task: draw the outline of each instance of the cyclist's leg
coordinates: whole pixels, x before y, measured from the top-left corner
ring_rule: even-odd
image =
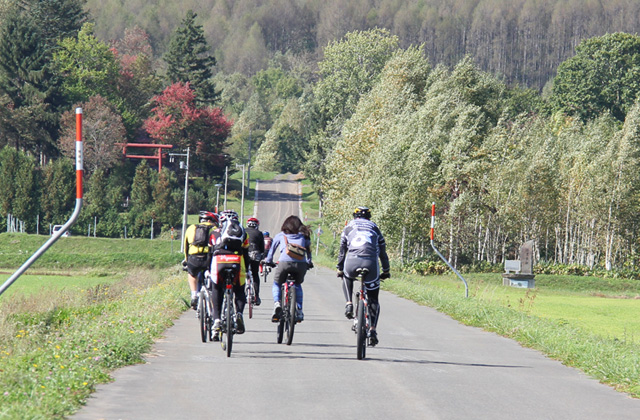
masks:
[[[274,304],[274,308],[272,316],[272,322],[278,322],[281,316],[282,310],[280,302],[281,298],[281,286],[286,278],[286,272],[282,270],[281,262],[276,269],[274,274],[274,278],[272,288],[272,292]]]
[[[259,261],[251,261],[250,263],[250,267],[252,275],[254,292],[256,300],[257,301],[259,300],[260,288],[260,265]]]
[[[224,268],[224,264],[218,264],[216,255],[212,259],[210,274],[212,277],[212,281],[214,285],[212,293],[213,308],[214,316],[214,320],[218,320],[221,319],[222,302],[224,297],[223,280],[222,269]]]

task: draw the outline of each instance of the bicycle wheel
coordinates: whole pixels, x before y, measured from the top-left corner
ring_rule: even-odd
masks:
[[[293,339],[294,331],[296,323],[297,310],[296,297],[296,288],[293,284],[289,289],[289,295],[287,304],[288,308],[287,307],[288,316],[286,317],[287,323],[287,329],[286,327],[287,335],[287,345],[291,345]]]
[[[253,314],[254,298],[253,285],[251,284],[253,280],[247,280],[246,295],[246,296],[248,307],[249,318],[251,319]]]
[[[357,309],[357,359],[360,360],[364,359],[366,354],[366,344],[367,336],[366,327],[365,312],[366,308],[360,299],[358,302]]]
[[[281,295],[280,302],[283,309],[280,320],[277,327],[277,343],[279,344],[283,342],[284,331],[285,327],[285,307],[286,303],[285,294],[285,289],[284,284],[281,287]]]
[[[206,343],[208,337],[207,324],[207,318],[206,303],[204,297],[204,295],[201,291],[199,294],[198,301],[197,312],[199,320],[201,337],[202,341]]]
[[[227,320],[226,331],[227,336],[226,339],[226,349],[227,357],[230,357],[232,348],[233,340],[234,329],[233,310],[233,295],[228,288],[227,295],[227,300],[225,308],[225,312]]]

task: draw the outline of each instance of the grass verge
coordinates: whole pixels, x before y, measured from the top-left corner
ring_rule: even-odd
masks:
[[[596,379],[636,398],[640,398],[640,345],[631,341],[604,337],[590,332],[563,319],[545,318],[533,315],[495,300],[489,300],[476,295],[465,300],[460,283],[456,285],[456,280],[439,278],[432,282],[428,277],[402,274],[384,283],[384,289],[403,297],[434,308],[467,325],[478,327],[515,340],[525,346],[538,350],[568,366],[576,367]]]
[[[0,419],[61,419],[75,412],[95,389],[95,385],[110,381],[110,372],[115,368],[141,362],[142,356],[172,323],[186,308],[184,297],[189,293],[182,273],[174,270],[139,270],[129,274],[122,280],[110,285],[99,285],[89,289],[68,289],[11,299],[0,304],[0,393]]]

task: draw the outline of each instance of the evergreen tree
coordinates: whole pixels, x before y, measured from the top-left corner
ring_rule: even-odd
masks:
[[[42,216],[43,223],[56,224],[61,224],[67,220],[70,216],[75,204],[75,169],[69,159],[62,158],[51,162],[46,165],[43,172],[41,204]]]
[[[202,104],[213,104],[217,102],[219,94],[216,90],[212,77],[212,68],[216,63],[215,58],[209,54],[209,47],[201,25],[197,25],[195,21],[197,14],[189,10],[178,28],[174,32],[167,52],[164,56],[167,66],[167,78],[171,84],[178,82],[189,83],[195,90],[198,102]]]

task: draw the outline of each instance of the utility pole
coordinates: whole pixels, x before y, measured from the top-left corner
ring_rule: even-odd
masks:
[[[186,165],[184,161],[180,161],[180,168],[186,170],[185,175],[184,197],[183,220],[182,232],[181,241],[181,248],[180,253],[184,252],[184,240],[187,222],[187,214],[188,192],[188,179],[189,163],[190,149],[188,146],[186,153],[169,153],[170,158],[170,162],[174,162],[174,156],[186,156]]]
[[[243,215],[244,209],[244,204],[245,176],[245,164],[240,165],[236,164],[236,168],[241,166],[242,168],[242,188],[241,201],[240,220],[243,225],[244,222]]]
[[[226,166],[225,173],[225,182],[224,187],[225,185],[224,196],[224,210],[228,209],[227,208],[227,194],[228,176],[228,166]]]
[[[249,140],[248,160],[247,163],[247,194],[249,193],[250,189],[250,175],[251,159],[252,139],[252,132],[250,129]],[[244,188],[243,190],[243,195],[244,193]]]

